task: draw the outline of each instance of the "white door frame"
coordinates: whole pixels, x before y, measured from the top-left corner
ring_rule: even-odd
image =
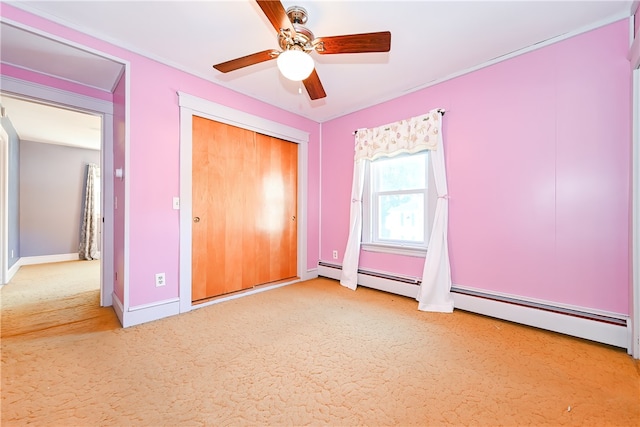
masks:
[[[254,131],[298,144],[298,231],[297,276],[306,281],[310,277],[307,271],[307,211],[308,149],[309,133],[277,122],[272,121],[178,91],[180,110],[180,218],[179,222],[180,236],[179,266],[180,282],[179,295],[180,313],[187,312],[192,309],[192,148],[192,119],[194,115]],[[295,282],[295,281],[259,289],[260,291]],[[256,291],[249,291],[241,295],[246,295]],[[201,304],[197,307],[205,306],[208,304]],[[233,295],[228,298],[238,297]]]
[[[101,116],[102,122],[101,167],[104,172],[101,182],[102,188],[102,215],[109,218],[113,218],[113,203],[104,203],[113,200],[113,175],[105,172],[112,170],[113,166],[113,106],[112,102],[102,100],[22,80],[7,76],[0,76],[0,84],[3,93],[19,97],[23,99],[36,101],[73,109],[84,112]],[[113,256],[114,251],[113,244],[113,239],[105,238],[114,234],[113,222],[104,221],[101,245],[101,306],[112,306],[114,261]],[[8,206],[4,206],[4,217]],[[6,239],[1,243],[6,246]]]
[[[635,359],[640,359],[640,118],[640,68],[633,69],[633,82],[632,86],[633,96],[633,124],[632,161],[632,181],[631,185],[632,191],[632,231],[631,235],[632,239],[631,262],[632,285],[630,294],[631,302],[631,342],[629,348],[629,352]]]
[[[0,126],[0,285],[6,284],[8,280],[8,211],[8,150],[9,138],[8,134],[2,126]]]
[[[630,10],[631,17],[629,21],[630,46],[629,55],[630,64],[632,69],[632,148],[631,152],[632,160],[631,183],[631,251],[630,255],[631,283],[629,294],[630,301],[629,338],[628,352],[636,359],[640,359],[640,34],[635,34],[635,20],[634,15],[638,9],[640,1],[634,0]]]

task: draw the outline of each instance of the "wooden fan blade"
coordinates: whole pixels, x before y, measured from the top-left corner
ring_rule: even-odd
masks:
[[[278,33],[283,29],[288,29],[291,33],[292,38],[296,34],[295,30],[283,6],[280,1],[273,1],[256,0],[257,3]]]
[[[303,81],[305,87],[309,95],[312,100],[320,99],[326,97],[326,94],[315,69],[314,69],[309,77]]]
[[[214,65],[212,66],[219,71],[225,73],[273,59],[277,57],[279,51],[271,49],[252,54]]]
[[[384,32],[367,33],[327,37],[319,37],[314,40],[313,44],[319,47],[315,50],[320,54],[362,53],[371,52],[390,52],[391,34],[388,30]]]

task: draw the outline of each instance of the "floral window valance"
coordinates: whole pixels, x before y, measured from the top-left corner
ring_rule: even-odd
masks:
[[[426,114],[374,128],[364,129],[358,129],[356,136],[355,160],[365,159],[372,160],[384,156],[393,156],[403,153],[415,153],[426,150],[437,150],[441,116],[441,110],[433,110]]]
[[[345,249],[340,280],[341,285],[353,290],[357,289],[362,227],[362,197],[365,179],[365,170],[368,162],[383,156],[391,157],[401,153],[415,153],[426,150],[433,150],[429,155],[433,171],[435,188],[438,195],[433,219],[432,230],[428,245],[428,251],[423,268],[422,281],[416,298],[419,302],[418,309],[422,311],[452,312],[454,308],[453,298],[450,291],[452,283],[448,246],[448,196],[445,161],[445,152],[441,128],[444,109],[434,109],[423,115],[376,128],[358,130],[355,140],[354,168],[351,199],[349,235]]]

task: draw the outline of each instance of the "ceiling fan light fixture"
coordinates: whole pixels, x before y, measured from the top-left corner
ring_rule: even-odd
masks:
[[[292,81],[302,81],[309,77],[314,68],[314,63],[313,59],[309,54],[302,50],[296,49],[289,49],[291,50],[286,50],[279,55],[277,61],[277,65],[283,76]]]

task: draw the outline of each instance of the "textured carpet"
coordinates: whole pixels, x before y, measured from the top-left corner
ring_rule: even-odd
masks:
[[[242,426],[329,425],[333,426],[546,425],[602,426],[607,425],[640,426],[640,377],[636,363],[623,350],[459,311],[450,314],[420,313],[414,300],[364,288],[352,292],[329,279],[312,280],[194,310],[189,313],[121,330],[111,308],[98,308],[98,290],[80,290],[88,284],[75,269],[79,262],[54,264],[35,272],[40,266],[23,267],[10,285],[2,287],[2,426]],[[55,296],[54,287],[60,287],[67,293]]]

